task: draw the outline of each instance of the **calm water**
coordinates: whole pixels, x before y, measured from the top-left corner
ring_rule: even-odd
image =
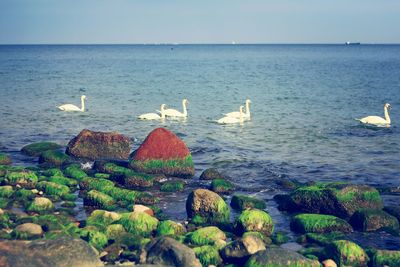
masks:
[[[136,148],[151,130],[160,126],[167,127],[182,137],[191,150],[198,174],[207,167],[218,167],[229,175],[241,190],[268,200],[281,191],[274,182],[282,177],[304,181],[344,181],[391,186],[400,186],[400,68],[400,46],[376,45],[347,46],[341,45],[211,45],[139,46],[0,46],[0,150],[10,153],[18,164],[30,164],[34,161],[17,153],[22,146],[35,141],[50,140],[65,144],[83,128],[105,131],[115,130],[136,139]],[[185,121],[145,122],[136,120],[137,115],[158,110],[161,103],[180,109],[182,98],[189,98],[189,118]],[[222,126],[212,122],[224,113],[237,110],[247,97],[252,100],[252,121],[240,126]],[[353,119],[369,115],[383,116],[383,105],[387,101],[393,106],[391,114],[392,128],[366,128]],[[185,219],[184,203],[187,193],[196,184],[189,187],[183,195],[171,195],[162,203],[170,215]],[[80,94],[86,94],[88,112],[82,114],[61,112],[55,107],[66,102],[80,105]],[[270,200],[269,208],[279,227],[286,228],[286,222]],[[391,196],[386,202],[400,204],[399,198]],[[171,211],[170,206],[180,207]]]

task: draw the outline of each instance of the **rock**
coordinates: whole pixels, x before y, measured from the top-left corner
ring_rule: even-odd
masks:
[[[107,226],[105,233],[108,239],[113,240],[121,239],[119,238],[126,233],[127,233],[122,224],[112,224]]]
[[[163,178],[165,178],[162,176],[142,173],[138,173],[134,171],[130,170],[130,171],[126,172],[123,174],[124,186],[127,188],[134,188],[132,189],[139,188],[144,188],[151,187],[153,186],[155,182],[157,182]]]
[[[10,165],[11,163],[11,159],[7,154],[1,153],[0,154],[0,165]]]
[[[98,159],[128,159],[131,147],[131,142],[128,137],[123,135],[116,132],[96,132],[84,129],[74,138],[69,142],[67,146],[66,153],[75,157],[81,158],[85,158],[93,160]]]
[[[5,198],[10,198],[14,193],[13,187],[8,185],[4,185],[6,186],[0,186],[0,197]]]
[[[115,210],[116,208],[116,203],[114,199],[110,196],[96,190],[90,190],[84,197],[84,204],[90,206],[96,207],[101,209],[110,210]]]
[[[28,239],[35,238],[39,237],[43,235],[43,230],[41,226],[37,224],[33,223],[23,223],[25,224],[18,225],[15,229],[15,234],[17,238],[22,239]]]
[[[279,232],[275,232],[271,238],[273,243],[279,245],[281,245],[288,242],[290,239],[285,232],[277,231]]]
[[[254,208],[259,209],[265,209],[266,207],[266,205],[264,201],[251,197],[243,195],[234,195],[231,200],[230,204],[232,208],[240,210],[250,209]]]
[[[245,267],[255,267],[280,266],[284,267],[285,266],[308,267],[320,267],[320,263],[317,261],[308,259],[301,255],[293,251],[277,247],[271,247],[260,251],[251,256],[247,262],[246,261]]]
[[[27,211],[40,212],[50,211],[54,209],[54,205],[50,199],[43,197],[36,197],[27,208]]]
[[[362,231],[375,231],[384,228],[389,229],[395,231],[399,231],[399,223],[396,217],[389,214],[382,210],[369,210],[365,209],[361,210],[355,212],[351,218],[350,222],[355,229]]]
[[[170,131],[164,128],[157,128],[150,133],[140,147],[136,150],[130,163],[130,168],[140,172],[162,174],[179,177],[186,178],[192,177],[194,174],[194,166],[191,154],[185,143]]]
[[[158,220],[144,212],[140,212],[134,211],[136,212],[126,213],[122,214],[122,216],[120,220],[120,222],[128,232],[146,237],[150,236],[153,231],[157,229],[158,224]]]
[[[235,187],[232,183],[224,179],[213,179],[211,185],[211,190],[217,193],[228,194],[234,191]]]
[[[361,247],[354,243],[350,241],[346,240],[338,240],[331,242],[326,249],[326,253],[328,257],[333,259],[339,266],[349,266],[360,267],[367,266],[369,259],[366,253]]]
[[[186,204],[186,209],[188,217],[192,219],[193,222],[198,223],[203,223],[207,222],[212,223],[225,223],[229,222],[230,211],[229,208],[223,199],[217,194],[211,191],[204,189],[196,189],[190,193],[187,199]]]
[[[340,240],[345,238],[345,234],[340,232],[332,232],[328,233],[321,234],[315,233],[308,233],[304,236],[306,240],[305,242],[312,244],[316,244],[322,246],[326,246],[330,244],[332,242],[336,240]]]
[[[330,259],[326,259],[328,260],[324,260],[323,263],[322,261],[323,267],[337,267],[337,264],[335,263],[336,262]]]
[[[219,266],[222,264],[222,260],[220,256],[219,252],[217,248],[213,246],[205,245],[206,246],[197,247],[193,248],[193,252],[194,251],[196,256],[199,260],[203,267],[204,266],[209,266],[207,267],[214,266]]]
[[[196,267],[201,267],[202,265],[196,257],[194,251],[188,247],[169,237],[161,237],[156,239],[155,239],[147,245],[141,256],[141,263],[153,264],[161,266],[165,266]]]
[[[175,222],[171,220],[167,220],[160,222],[160,223],[157,228],[157,236],[162,236],[166,235],[175,236],[184,234],[186,231],[185,227],[180,223]]]
[[[24,170],[20,171],[11,171],[6,173],[5,178],[6,182],[11,185],[21,185],[32,186],[36,184],[38,180],[38,178],[36,174],[32,171],[27,170]]]
[[[274,227],[271,216],[266,212],[261,210],[255,209],[250,210],[244,210],[241,214],[236,221],[235,226],[235,231],[239,234],[243,234],[244,232],[253,231],[260,232],[267,236],[269,236],[272,234]]]
[[[394,206],[387,206],[384,208],[384,212],[385,211],[391,215],[397,218],[397,219],[400,223],[400,206],[396,206],[398,205]]]
[[[296,232],[303,233],[307,233],[311,232],[318,233],[335,232],[337,231],[347,233],[353,231],[351,225],[344,220],[331,215],[309,214],[300,214],[293,217],[290,225],[292,230]]]
[[[80,239],[74,239],[65,235],[65,237],[51,240],[38,240],[30,242],[20,241],[0,241],[0,265],[7,267],[22,267],[31,266],[52,267],[56,266],[63,267],[71,266],[90,267],[98,267],[103,266],[102,262],[99,260],[97,252],[84,241]]]
[[[333,215],[345,219],[349,219],[357,209],[382,209],[383,205],[379,192],[373,187],[366,185],[354,185],[343,183],[321,183],[310,186],[303,186],[296,189],[289,195],[285,197],[281,196],[275,198],[279,203],[279,209],[298,212]]]
[[[37,189],[44,191],[47,195],[53,195],[57,196],[62,197],[70,193],[70,190],[68,186],[63,185],[56,183],[44,181],[42,181],[37,184]]]
[[[104,210],[94,210],[87,219],[86,222],[87,225],[92,225],[97,227],[100,229],[106,227],[111,224],[121,219],[121,215],[115,212],[111,212]]]
[[[62,147],[58,144],[51,142],[37,142],[24,146],[21,150],[21,152],[30,156],[40,156],[40,154],[46,151],[51,150],[56,150],[61,148]]]
[[[136,212],[144,212],[151,216],[154,216],[154,211],[150,208],[146,206],[138,204],[135,204],[133,207],[133,211]]]
[[[209,245],[218,245],[225,242],[220,242],[226,240],[226,236],[225,233],[218,228],[214,226],[207,226],[209,227],[200,228],[197,230],[193,232],[188,235],[188,240],[191,244],[196,246]]]
[[[184,190],[184,182],[180,181],[168,181],[164,183],[163,183],[160,189],[160,191],[165,192],[180,192]]]
[[[39,163],[44,165],[47,166],[60,166],[69,161],[70,161],[70,157],[64,153],[60,151],[49,150],[42,153],[41,154],[39,158]]]
[[[203,180],[208,180],[221,179],[225,179],[226,177],[219,172],[216,168],[211,168],[204,170],[202,174],[200,175],[200,179]]]
[[[71,165],[64,169],[64,174],[68,177],[70,177],[77,180],[78,181],[82,181],[82,179],[88,176],[80,167],[74,164]]]
[[[230,243],[221,250],[221,255],[223,259],[229,262],[243,262],[248,259],[248,257],[262,250],[266,249],[265,245],[261,238],[254,235],[248,235]]]
[[[392,267],[393,266],[400,266],[400,252],[399,250],[395,251],[387,250],[377,250],[373,253],[372,262],[372,266],[377,267],[381,267],[388,266]]]

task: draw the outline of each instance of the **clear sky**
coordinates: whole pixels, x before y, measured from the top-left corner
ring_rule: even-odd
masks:
[[[356,41],[364,43],[400,43],[400,0],[225,0],[58,0],[0,0],[0,44],[39,43],[217,43],[286,43],[342,43],[346,41]]]

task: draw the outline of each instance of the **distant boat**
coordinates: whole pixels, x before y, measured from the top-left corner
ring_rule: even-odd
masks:
[[[346,42],[345,45],[359,45],[362,43],[358,42]]]
[[[234,45],[237,43],[234,41],[232,41],[231,44]]]

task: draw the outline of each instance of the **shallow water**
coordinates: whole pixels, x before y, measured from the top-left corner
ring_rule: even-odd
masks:
[[[169,128],[184,140],[192,152],[198,177],[206,167],[217,167],[229,175],[241,191],[268,200],[268,209],[280,229],[287,229],[287,218],[277,210],[272,196],[283,191],[274,183],[278,179],[285,178],[303,181],[346,181],[384,186],[400,186],[400,132],[398,124],[400,118],[400,45],[367,45],[355,46],[333,45],[170,45],[80,46],[0,46],[0,150],[11,154],[16,163],[24,165],[35,164],[35,159],[25,157],[18,152],[23,145],[36,141],[50,140],[65,144],[83,128],[105,131],[118,131],[135,139],[135,149],[151,130],[160,126]],[[153,112],[163,103],[180,110],[182,98],[189,98],[189,118],[185,121],[171,121],[157,122],[139,121],[135,118],[142,113]],[[251,99],[252,120],[241,125],[222,126],[212,122],[227,112],[238,110],[247,97]],[[169,215],[178,219],[186,219],[184,203],[189,191],[199,185],[207,185],[196,180],[183,193],[167,196],[161,204]],[[383,116],[383,105],[387,101],[393,106],[391,114],[392,128],[365,127],[353,119],[369,115]],[[80,105],[80,94],[86,94],[88,113],[63,113],[55,107],[66,102]],[[392,204],[400,204],[400,198],[396,195],[384,197]]]

